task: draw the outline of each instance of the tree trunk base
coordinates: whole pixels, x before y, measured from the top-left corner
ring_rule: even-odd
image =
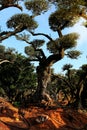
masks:
[[[35,93],[31,98],[29,102],[32,104],[36,104],[36,105],[46,108],[44,107],[52,106],[54,104],[54,100],[52,99],[48,93],[45,93],[41,95],[37,95],[39,94],[36,92]]]

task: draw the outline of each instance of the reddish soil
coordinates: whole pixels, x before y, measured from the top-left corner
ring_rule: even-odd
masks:
[[[43,108],[34,106],[30,106],[26,109],[18,109],[14,107],[9,103],[2,98],[0,98],[0,130],[87,130],[87,111],[83,110],[76,110],[72,108],[63,107],[65,108],[57,107],[58,108],[53,107],[49,109],[50,108]]]

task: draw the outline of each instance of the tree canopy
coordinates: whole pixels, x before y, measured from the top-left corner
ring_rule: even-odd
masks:
[[[6,50],[5,46],[0,46],[0,58],[3,58],[1,59],[0,60],[0,96],[2,96],[6,98],[9,98],[7,99],[11,101],[10,102],[16,105],[15,103],[17,102],[18,103],[21,105],[23,105],[23,99],[25,103],[28,99],[29,101],[29,96],[32,95],[33,91],[35,91],[37,82],[36,73],[34,71],[35,68],[34,68],[33,64],[30,63],[28,58],[22,55],[17,52],[12,48],[7,48]]]

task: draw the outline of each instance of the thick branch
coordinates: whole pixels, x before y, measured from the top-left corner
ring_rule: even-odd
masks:
[[[60,60],[64,57],[64,48],[62,48],[60,49],[58,54],[54,54],[49,56],[46,61],[46,65],[49,66],[50,64],[50,66]]]
[[[46,57],[42,49],[37,49],[34,44],[34,43],[29,42],[29,41],[24,38],[19,36],[16,34],[15,36],[19,38],[20,38],[20,40],[24,41],[29,44],[33,44],[32,45],[34,49],[34,51],[39,51],[42,55],[45,60],[46,58]],[[40,62],[41,60],[40,56],[35,56],[37,57]]]
[[[0,10],[7,9],[5,8],[11,7],[15,7],[21,10],[22,12],[22,7],[17,4],[7,4],[9,5],[2,6],[1,5]]]
[[[46,58],[46,57],[42,49],[37,49],[34,44],[35,43],[32,43],[27,40],[23,37],[18,36],[20,35],[15,34],[15,36],[19,38],[21,40],[26,42],[27,43],[32,45],[34,49],[34,51],[39,51],[42,55],[45,60]],[[38,61],[41,62],[42,60],[43,59],[39,56],[36,56],[37,59],[38,57]]]
[[[4,40],[10,37],[11,36],[15,35],[15,34],[20,32],[24,30],[20,29],[16,29],[13,31],[5,32],[1,32],[0,35],[0,41]]]
[[[33,36],[37,36],[41,35],[46,37],[47,38],[51,41],[53,41],[53,40],[49,35],[42,33],[36,33],[30,32]]]
[[[63,36],[60,28],[57,29],[57,30],[59,37],[62,37]]]
[[[42,49],[36,49],[36,48],[33,43],[32,45],[35,51],[39,51],[42,55],[45,60],[46,58],[46,57]]]

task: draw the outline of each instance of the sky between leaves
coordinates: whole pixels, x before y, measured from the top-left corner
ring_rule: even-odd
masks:
[[[63,29],[63,34],[66,34],[72,32],[76,32],[80,34],[80,36],[78,40],[78,43],[75,49],[81,50],[82,54],[78,59],[79,60],[72,60],[66,57],[58,62],[54,64],[55,65],[51,68],[54,68],[54,72],[57,73],[61,73],[62,71],[61,67],[62,68],[64,64],[72,64],[73,66],[73,68],[78,69],[81,65],[86,64],[87,64],[87,57],[86,59],[87,53],[87,28],[86,28],[82,25],[84,20],[82,19],[75,25],[73,26],[75,27],[65,29],[64,31]],[[49,14],[54,11],[54,8],[51,8],[44,16],[42,13],[41,17],[37,17],[36,20],[37,20],[39,24],[39,28],[35,30],[36,34],[38,32],[48,33],[47,34],[51,35],[51,37],[55,39],[56,38],[58,37],[57,33],[54,32],[50,30],[47,19],[48,19]],[[16,40],[16,38],[12,36],[12,37],[9,38],[5,40],[0,44],[3,45],[7,47],[15,48],[18,52],[24,54],[22,55],[26,54],[24,52],[24,47],[28,45],[24,42]],[[0,14],[0,25],[2,26],[1,28],[2,30],[6,30],[6,21],[12,16],[17,13],[22,13],[21,11],[15,8],[12,7],[1,11]],[[44,46],[45,53],[48,54],[48,51],[46,50],[46,46]],[[32,38],[39,38],[37,37],[33,37],[29,40],[32,40]],[[26,10],[23,10],[27,12],[25,13],[30,13]],[[47,40],[45,37],[42,37],[43,38]],[[38,37],[40,38],[42,36]],[[35,65],[37,65],[36,62]]]

